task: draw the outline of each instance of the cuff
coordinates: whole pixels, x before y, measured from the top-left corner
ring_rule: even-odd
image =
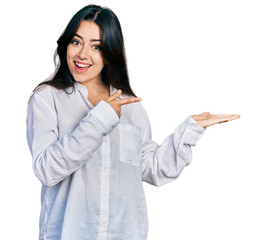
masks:
[[[179,131],[181,131],[182,135],[183,135],[184,143],[193,146],[195,146],[203,134],[205,133],[206,129],[197,124],[195,120],[190,116],[186,118],[182,124],[178,127]]]
[[[107,135],[119,122],[119,118],[114,110],[108,103],[103,100],[101,100],[90,112],[90,113],[95,115],[103,124],[105,128],[105,134]]]

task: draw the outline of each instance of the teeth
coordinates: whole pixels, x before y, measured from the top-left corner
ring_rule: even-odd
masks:
[[[86,65],[75,62],[75,64],[79,67],[83,68],[86,67],[90,67],[92,65]]]

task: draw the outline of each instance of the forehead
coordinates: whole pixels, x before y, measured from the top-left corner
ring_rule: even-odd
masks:
[[[76,32],[76,34],[80,35],[83,38],[88,39],[95,38],[100,39],[101,37],[101,32],[99,26],[93,22],[89,21],[87,21],[83,20],[80,24]]]

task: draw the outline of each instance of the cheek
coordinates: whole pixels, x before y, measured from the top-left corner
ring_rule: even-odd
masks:
[[[97,55],[95,58],[95,62],[98,62],[96,63],[103,66],[104,65],[104,61],[102,56],[101,55]]]
[[[76,54],[76,51],[78,51],[69,45],[67,48],[66,56],[68,60],[69,59],[73,58]]]
[[[72,49],[68,47],[67,50],[66,58],[68,67],[69,67],[70,70],[71,68],[71,66],[73,62],[73,60],[72,60],[74,55],[72,54],[74,54]]]
[[[67,49],[66,56],[66,57],[68,63],[70,56],[70,52],[68,47]]]

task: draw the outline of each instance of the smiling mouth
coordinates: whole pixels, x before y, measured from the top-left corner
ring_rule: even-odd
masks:
[[[85,64],[74,61],[76,71],[80,73],[83,73],[87,71],[88,69],[89,71],[89,68],[93,65],[89,64]]]
[[[90,64],[82,64],[74,61],[75,65],[80,68],[87,68],[91,66]]]

